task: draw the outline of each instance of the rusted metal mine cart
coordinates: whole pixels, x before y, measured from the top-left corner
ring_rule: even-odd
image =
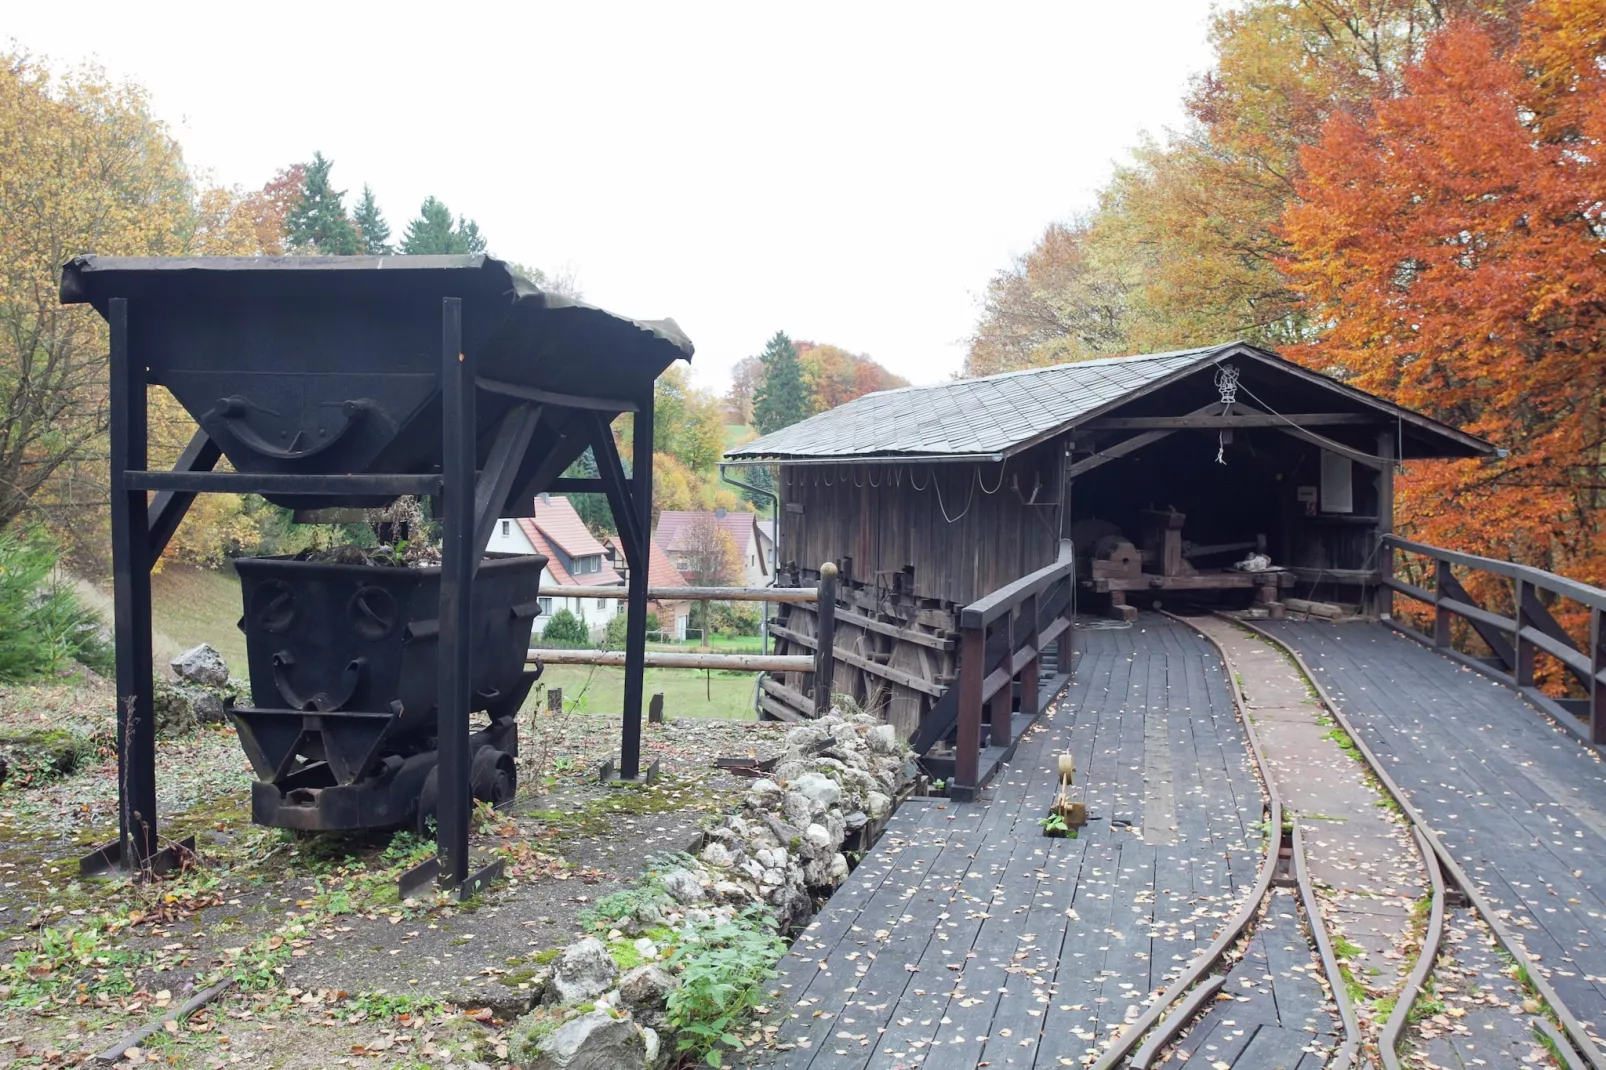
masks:
[[[256,493],[295,511],[382,507],[405,495],[428,496],[445,535],[440,565],[412,567],[273,558],[239,561],[252,700],[232,712],[253,771],[252,816],[259,823],[302,830],[437,826],[437,857],[403,880],[410,889],[428,880],[465,894],[495,872],[470,873],[467,846],[472,799],[502,801],[515,788],[516,712],[539,672],[524,668],[544,559],[483,560],[497,518],[529,515],[540,491],[591,490],[608,496],[630,569],[621,778],[639,777],[651,492],[652,384],[675,359],[690,359],[693,347],[672,321],[638,322],[542,291],[485,256],[213,259],[117,259],[85,256],[63,269],[62,301],[91,303],[110,324],[111,463],[121,798],[118,838],[84,860],[85,869],[161,870],[187,845],[161,846],[155,800],[150,571],[197,492]],[[173,471],[150,471],[147,462],[147,392],[150,385],[166,386],[200,426]],[[609,425],[621,413],[634,412],[634,471],[627,477]],[[560,474],[589,447],[598,461],[599,478],[567,481]]]

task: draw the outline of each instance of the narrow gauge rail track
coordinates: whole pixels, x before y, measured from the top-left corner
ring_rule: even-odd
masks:
[[[1092,1065],[1094,1070],[1148,1070],[1184,1029],[1207,1014],[1226,981],[1226,973],[1213,973],[1232,949],[1249,934],[1273,890],[1280,867],[1291,867],[1305,920],[1343,1030],[1343,1038],[1326,1064],[1337,1070],[1362,1064],[1364,1039],[1327,931],[1307,866],[1302,832],[1295,821],[1291,835],[1282,834],[1284,805],[1261,738],[1256,731],[1230,655],[1215,637],[1195,627],[1218,651],[1267,796],[1270,834],[1255,887],[1218,936],[1148,1008],[1128,1025]],[[1398,1046],[1412,1008],[1432,972],[1440,951],[1447,900],[1452,885],[1489,927],[1498,943],[1525,971],[1530,982],[1562,1024],[1559,1029],[1542,1016],[1535,1020],[1568,1070],[1606,1070],[1606,1057],[1588,1036],[1581,1023],[1536,968],[1522,946],[1443,845],[1297,651],[1249,621],[1223,618],[1244,627],[1291,659],[1330,715],[1349,736],[1370,773],[1398,806],[1410,828],[1432,894],[1429,916],[1420,951],[1398,994],[1394,1009],[1377,1036],[1377,1055],[1387,1070],[1401,1070]],[[1189,618],[1166,613],[1171,619],[1194,628]]]

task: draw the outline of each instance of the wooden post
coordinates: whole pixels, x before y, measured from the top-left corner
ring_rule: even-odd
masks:
[[[1592,669],[1588,723],[1589,740],[1598,746],[1606,743],[1606,677],[1606,641],[1606,611],[1594,607],[1591,611],[1590,644],[1591,665]]]
[[[1390,463],[1378,469],[1378,518],[1376,527],[1378,560],[1377,584],[1373,598],[1374,613],[1380,618],[1392,618],[1393,592],[1384,582],[1395,576],[1393,549],[1382,541],[1382,536],[1393,533],[1394,464]],[[1377,456],[1391,462],[1395,457],[1395,432],[1390,429],[1377,433]]]
[[[990,699],[989,710],[990,731],[989,746],[1007,746],[1012,737],[1011,725],[1013,692],[1012,682],[1006,681]],[[1015,639],[1011,613],[1006,613],[995,622],[994,626],[1002,633],[1005,651],[1001,665],[1012,668]],[[990,671],[984,663],[984,671]]]
[[[119,847],[121,866],[138,874],[157,850],[154,700],[152,652],[151,548],[146,491],[126,489],[123,473],[147,469],[147,375],[144,364],[130,350],[128,301],[113,297],[106,312],[110,330],[110,442],[111,512],[113,560],[118,766],[120,792]]]
[[[831,709],[831,697],[834,680],[834,631],[838,570],[834,563],[826,562],[820,566],[820,580],[818,586],[817,621],[813,699],[815,716],[822,716]]]
[[[649,723],[656,724],[662,724],[664,720],[664,693],[656,693],[651,696],[649,704]]]
[[[956,785],[974,789],[979,777],[979,756],[983,681],[986,674],[985,657],[985,627],[962,629],[959,671],[959,687],[954,781]]]
[[[477,562],[473,549],[475,518],[476,431],[474,369],[462,346],[462,303],[458,297],[443,298],[441,351],[443,460],[442,468],[443,540],[439,603],[437,725],[438,764],[437,831],[438,884],[454,890],[466,884],[469,874],[468,848],[471,816],[469,734],[469,693],[472,687],[473,583]]]
[[[1435,558],[1436,570],[1435,589],[1434,646],[1445,650],[1451,646],[1451,612],[1440,604],[1455,582],[1449,561]]]
[[[1514,630],[1513,637],[1515,652],[1515,682],[1518,688],[1533,687],[1535,678],[1535,646],[1522,635],[1525,628],[1531,623],[1525,607],[1532,595],[1530,582],[1520,578],[1515,581]]]
[[[654,439],[654,392],[649,388],[640,404],[633,423],[630,495],[635,512],[634,528],[637,546],[625,548],[629,565],[627,608],[626,661],[623,699],[620,779],[635,780],[641,776],[640,761],[642,712],[644,684],[652,503],[652,474]]]
[[[1033,717],[1040,711],[1040,671],[1041,657],[1038,615],[1038,596],[1033,594],[1021,603],[1022,627],[1024,634],[1024,643],[1032,648],[1033,652],[1027,665],[1022,668],[1020,675],[1020,712]]]

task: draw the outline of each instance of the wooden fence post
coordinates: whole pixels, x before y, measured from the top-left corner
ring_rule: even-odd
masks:
[[[1454,582],[1450,563],[1443,559],[1435,559],[1436,570],[1434,612],[1434,646],[1445,650],[1451,646],[1451,611],[1441,604]]]
[[[986,672],[985,660],[986,628],[982,627],[962,628],[957,726],[954,779],[955,785],[973,789],[979,777],[979,755],[983,683]]]
[[[834,680],[834,623],[838,575],[838,569],[833,562],[821,564],[818,588],[816,641],[814,681],[814,708],[816,717],[822,716],[830,710]]]
[[[1588,729],[1590,741],[1597,745],[1606,744],[1606,678],[1606,630],[1606,611],[1596,607],[1591,609],[1590,650],[1592,674],[1591,678]]]
[[[1007,680],[992,696],[989,703],[990,723],[989,746],[1007,746],[1012,738],[1011,723],[1012,719],[1013,675],[1011,671],[1011,680]],[[1004,642],[1004,653],[999,665],[1007,670],[1013,669],[1013,656],[1015,649],[1015,635],[1012,612],[1007,612],[994,622],[993,627],[1001,631]],[[986,673],[987,668],[984,662],[983,668]]]
[[[1533,687],[1535,678],[1535,646],[1522,635],[1531,622],[1525,607],[1531,595],[1531,585],[1529,581],[1519,578],[1515,581],[1514,628],[1513,636],[1515,652],[1514,678],[1517,688]]]
[[[1021,610],[1024,634],[1023,641],[1033,652],[1026,666],[1022,668],[1020,675],[1020,712],[1029,716],[1035,716],[1041,708],[1040,691],[1040,669],[1042,654],[1040,647],[1038,611],[1039,597],[1034,594],[1023,600]]]

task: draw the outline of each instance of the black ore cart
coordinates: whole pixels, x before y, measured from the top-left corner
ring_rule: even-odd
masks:
[[[298,828],[392,827],[436,819],[438,853],[428,868],[442,886],[464,893],[486,876],[469,874],[467,847],[472,798],[503,798],[514,790],[515,712],[534,677],[523,666],[541,570],[540,558],[491,563],[482,559],[497,518],[530,515],[541,491],[582,490],[607,494],[630,569],[621,776],[638,776],[650,524],[653,384],[659,373],[693,349],[673,321],[633,321],[542,290],[485,256],[139,259],[84,256],[63,268],[62,302],[93,304],[110,328],[111,487],[116,614],[120,819],[117,839],[83,860],[85,872],[116,866],[139,875],[169,867],[189,844],[164,844],[157,831],[149,573],[197,492],[255,493],[293,510],[381,507],[404,495],[429,496],[445,533],[440,567],[408,569],[268,559],[240,563],[253,695],[234,715],[254,771],[253,814],[261,823]],[[148,391],[153,384],[170,390],[199,426],[173,471],[152,471],[147,456]],[[610,424],[633,412],[633,471],[626,473]],[[566,481],[561,474],[589,448],[597,461],[598,478]]]

